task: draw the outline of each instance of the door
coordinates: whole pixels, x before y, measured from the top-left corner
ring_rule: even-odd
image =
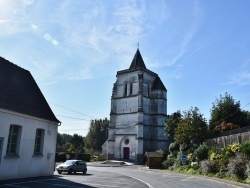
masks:
[[[125,159],[129,160],[129,155],[130,151],[129,147],[124,147],[123,150],[123,159]]]
[[[4,138],[2,137],[0,137],[0,163],[1,165],[2,152],[3,144]]]

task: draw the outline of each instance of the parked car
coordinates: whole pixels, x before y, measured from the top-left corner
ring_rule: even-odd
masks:
[[[86,174],[87,170],[87,166],[85,161],[79,160],[67,160],[67,161],[61,164],[56,167],[57,172],[60,174],[63,172],[67,172],[68,174],[72,174],[74,171],[74,173],[79,172],[83,172],[81,173]]]

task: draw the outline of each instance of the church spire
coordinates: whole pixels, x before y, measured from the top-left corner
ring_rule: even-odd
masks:
[[[131,70],[136,69],[146,69],[146,67],[143,60],[139,50],[139,48],[138,48],[132,61],[129,69]]]

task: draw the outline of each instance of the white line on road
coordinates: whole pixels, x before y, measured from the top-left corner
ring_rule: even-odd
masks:
[[[187,181],[195,178],[198,179],[198,177],[191,176],[191,177],[184,179],[180,180],[183,181]]]

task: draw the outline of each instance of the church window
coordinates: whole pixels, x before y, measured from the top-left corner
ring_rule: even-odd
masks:
[[[124,88],[124,96],[127,96],[127,83],[125,83]]]
[[[150,95],[150,85],[148,83],[148,98]]]
[[[124,142],[126,145],[129,144],[129,139],[125,139]]]
[[[130,82],[130,95],[132,95],[133,91],[133,84],[134,83]]]

